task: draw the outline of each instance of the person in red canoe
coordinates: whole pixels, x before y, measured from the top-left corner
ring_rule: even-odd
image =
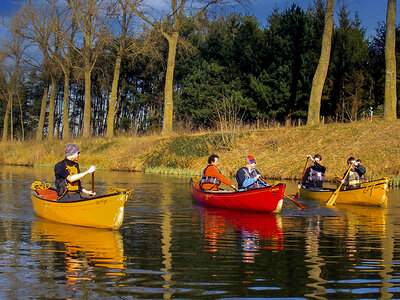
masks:
[[[258,170],[256,168],[256,162],[254,156],[250,155],[245,157],[245,166],[239,169],[236,174],[236,180],[238,184],[239,191],[246,190],[250,190],[270,186],[261,179],[262,177]]]
[[[80,172],[78,161],[80,154],[79,147],[75,144],[68,144],[65,149],[65,159],[62,161],[56,164],[54,169],[55,175],[55,184],[58,196],[58,201],[62,202],[66,202],[77,201],[82,199],[86,197],[91,197],[95,196],[95,193],[87,190],[82,187],[80,180],[85,176],[92,173],[96,170],[95,166],[91,166],[88,170],[84,172]]]
[[[223,176],[221,172],[218,168],[219,163],[219,159],[218,155],[214,154],[212,154],[208,159],[208,164],[204,170],[203,169],[202,178],[200,184],[201,189],[206,190],[219,190],[220,188],[220,184],[223,183],[229,186],[235,190],[236,190],[236,188],[234,184],[233,184],[227,179]]]

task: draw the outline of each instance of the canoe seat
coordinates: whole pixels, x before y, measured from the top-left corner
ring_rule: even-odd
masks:
[[[41,196],[47,200],[57,201],[58,195],[56,191],[51,189],[40,189],[35,191]]]

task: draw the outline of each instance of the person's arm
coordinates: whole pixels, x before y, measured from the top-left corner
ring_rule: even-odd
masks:
[[[66,178],[69,182],[73,182],[77,181],[81,179],[85,176],[94,172],[95,172],[96,168],[95,166],[91,166],[87,171],[72,175],[70,175]]]
[[[357,173],[361,176],[360,177],[364,175],[366,173],[366,169],[363,165],[359,164],[356,168]]]
[[[301,185],[306,185],[308,182],[308,175],[310,171],[310,168],[312,167],[308,167],[305,172],[302,180]]]
[[[233,184],[219,172],[218,171],[215,167],[211,167],[207,169],[207,176],[211,177],[215,177],[216,178],[223,183],[235,189],[235,188],[234,184]]]
[[[244,180],[242,186],[243,184],[244,189],[245,188],[255,183],[256,179],[257,178],[248,178]]]
[[[96,195],[96,193],[92,191],[89,191],[83,188],[81,189],[83,190],[81,190],[83,194],[87,195],[85,196],[90,196],[92,197]]]
[[[315,170],[322,173],[325,173],[326,169],[327,168],[323,166],[318,163],[319,162],[314,161]]]

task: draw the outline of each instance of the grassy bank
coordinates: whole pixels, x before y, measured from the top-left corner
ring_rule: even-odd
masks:
[[[235,134],[227,133],[178,134],[167,137],[156,136],[103,138],[83,139],[64,141],[57,140],[38,143],[34,141],[0,143],[0,164],[43,166],[53,167],[55,163],[62,159],[65,144],[71,142],[78,144],[82,154],[80,163],[83,168],[93,164],[102,169],[137,171],[169,174],[199,175],[206,164],[207,158],[211,153],[218,153],[221,161],[220,168],[224,174],[232,176],[238,168],[243,165],[245,156],[250,154],[255,156],[261,173],[270,178],[279,179],[300,179],[307,154],[320,153],[323,158],[322,163],[327,167],[326,178],[331,181],[336,175],[342,175],[346,169],[346,160],[350,155],[362,160],[367,170],[367,178],[374,179],[386,176],[393,178],[394,185],[399,185],[400,159],[400,121],[387,122],[378,120],[373,122],[364,121],[350,124],[330,124],[314,126],[290,127],[279,127],[240,132]]]

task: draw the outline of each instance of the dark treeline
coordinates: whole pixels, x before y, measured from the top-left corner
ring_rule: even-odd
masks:
[[[45,37],[46,29],[34,28],[34,21],[29,19],[29,12],[36,13],[38,18],[45,18],[46,8],[35,9],[29,1],[9,26],[13,29],[12,38],[3,42],[0,55],[0,114],[3,139],[24,139],[28,137],[66,138],[80,135],[84,132],[85,120],[90,124],[90,136],[111,136],[116,132],[148,133],[160,131],[163,123],[165,83],[168,61],[168,42],[157,34],[155,28],[147,28],[136,19],[135,25],[127,24],[125,33],[122,24],[124,10],[122,6],[107,18],[105,13],[97,18],[104,22],[96,28],[98,36],[92,36],[90,48],[77,13],[80,8],[71,4],[64,11],[57,8],[58,15],[51,24]],[[306,11],[295,5],[283,11],[275,10],[268,18],[268,24],[264,29],[254,16],[233,15],[213,17],[203,14],[180,28],[174,73],[173,113],[175,129],[233,129],[237,126],[276,123],[306,124],[313,78],[321,51],[321,43],[324,27],[325,7],[323,1],[318,0]],[[321,117],[327,122],[348,122],[367,117],[372,109],[375,115],[382,114],[385,95],[385,24],[379,25],[374,36],[368,39],[360,21],[343,5],[333,32],[331,56],[321,102]],[[396,58],[399,54],[400,29],[396,28]],[[88,75],[90,79],[90,99],[86,97]]]

